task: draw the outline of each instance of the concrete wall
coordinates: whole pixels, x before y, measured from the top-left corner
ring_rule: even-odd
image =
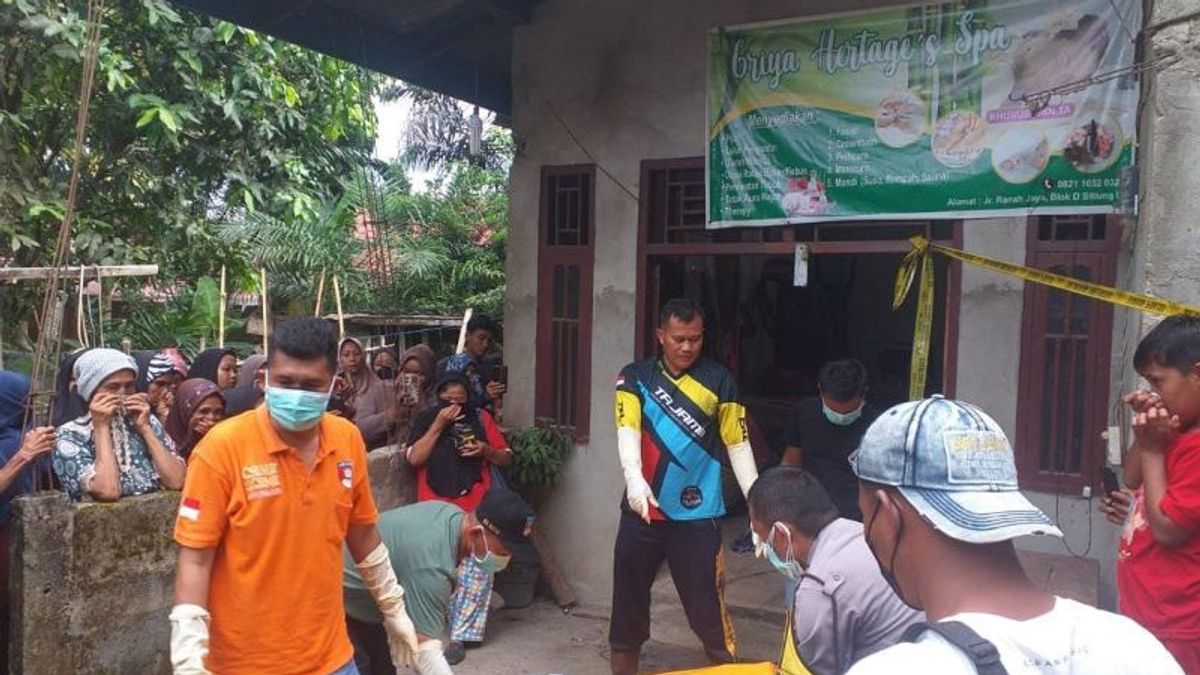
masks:
[[[72,505],[63,493],[45,493],[16,500],[12,546],[10,672],[28,675],[155,673],[170,673],[168,616],[173,589],[176,549],[171,537],[179,493],[162,493],[126,499],[111,505],[92,504]]]
[[[12,540],[10,672],[28,675],[170,673],[168,615],[171,607],[177,549],[172,536],[179,496],[176,491],[123,499],[115,504],[72,504],[63,493],[45,493],[16,500]],[[368,470],[377,507],[382,511],[412,502],[414,494],[413,475],[396,447],[373,450],[368,457]]]

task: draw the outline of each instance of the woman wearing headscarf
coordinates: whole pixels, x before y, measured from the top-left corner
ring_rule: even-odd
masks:
[[[220,389],[225,390],[235,387],[238,382],[238,367],[236,354],[233,349],[223,348],[214,348],[200,352],[195,358],[189,370],[189,377],[206,379],[216,384]]]
[[[394,392],[388,384],[378,378],[367,365],[362,344],[354,338],[344,338],[339,345],[339,359],[341,387],[339,391],[341,399],[351,406],[355,412],[353,419],[363,436],[368,449],[374,449],[388,444],[389,430],[394,426],[397,414]]]
[[[264,381],[262,374],[266,366],[266,356],[258,354],[253,354],[245,359],[240,367],[238,375],[238,385],[231,389],[224,391],[225,409],[225,416],[231,417],[253,409],[262,401],[264,394]]]
[[[187,461],[192,450],[208,431],[225,417],[225,395],[214,383],[204,379],[194,378],[183,382],[176,393],[172,409],[165,428],[178,449],[178,454]]]
[[[25,400],[30,388],[30,380],[23,375],[7,371],[0,371],[0,550],[0,625],[5,626],[1,638],[7,640],[8,584],[11,526],[11,501],[15,496],[34,491],[34,467],[52,451],[55,441],[54,428],[50,426],[33,428],[27,431],[25,425]]]
[[[76,502],[86,496],[96,501],[115,501],[124,496],[149,493],[162,489],[181,489],[186,465],[175,453],[174,445],[162,425],[152,413],[146,394],[136,394],[137,367],[132,357],[116,350],[97,347],[82,355],[73,366],[76,388],[88,405],[88,414],[59,426],[53,456],[53,468],[68,495]]]
[[[372,370],[381,380],[390,381],[396,378],[398,362],[395,351],[389,347],[385,347],[377,350],[372,354],[370,366]]]
[[[405,451],[407,460],[417,471],[418,501],[438,500],[454,504],[468,512],[474,511],[492,485],[491,465],[504,466],[511,461],[512,451],[488,412],[473,405],[469,381],[459,373],[444,378],[436,387],[437,402],[417,415]],[[493,574],[479,565],[474,556],[469,556],[459,565],[457,587],[451,607],[451,636],[444,655],[452,665],[463,661],[465,642],[479,643],[483,639],[493,581]]]
[[[77,359],[89,349],[81,348],[61,357],[58,371],[56,377],[56,385],[53,400],[52,423],[56,428],[87,413],[87,405],[75,388],[74,365]]]
[[[436,357],[432,349],[424,344],[418,344],[406,350],[401,357],[399,371],[396,381],[397,393],[397,421],[395,434],[398,439],[403,440],[407,438],[415,417],[422,410],[436,401],[434,372],[436,367]]]
[[[183,378],[176,369],[176,363],[165,350],[156,352],[150,351],[135,351],[133,356],[140,372],[135,385],[136,392],[146,394],[154,415],[165,425],[169,414],[176,389]]]

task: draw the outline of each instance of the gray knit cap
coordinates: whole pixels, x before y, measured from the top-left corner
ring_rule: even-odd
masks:
[[[105,379],[122,370],[132,370],[136,377],[138,370],[135,360],[130,356],[118,350],[106,348],[96,348],[85,352],[76,362],[74,366],[74,375],[78,392],[85,401],[90,401],[96,390]]]

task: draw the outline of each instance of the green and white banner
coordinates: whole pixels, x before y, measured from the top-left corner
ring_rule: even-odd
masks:
[[[1134,64],[1134,37],[1141,28],[1141,0],[970,0],[858,14],[717,29],[710,35],[707,164],[709,228],[846,220],[1112,213],[1118,208],[1122,168],[1132,166],[1138,95],[1137,79],[1114,72]]]

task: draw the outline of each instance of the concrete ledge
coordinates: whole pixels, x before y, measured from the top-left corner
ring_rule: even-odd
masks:
[[[415,472],[404,458],[402,450],[399,446],[393,445],[372,450],[368,454],[368,472],[371,482],[372,491],[377,508],[381,512],[414,502],[416,498]]]
[[[11,593],[10,672],[32,675],[134,673],[169,673],[169,616],[177,551],[171,537],[179,493],[165,492],[125,499],[113,504],[72,504],[63,493],[44,493],[15,500]]]

